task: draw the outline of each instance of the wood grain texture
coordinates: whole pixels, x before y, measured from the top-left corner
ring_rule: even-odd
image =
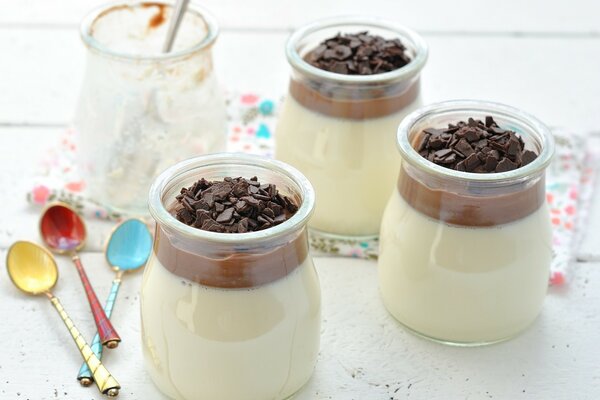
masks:
[[[569,127],[576,131],[587,131],[598,128],[596,115],[599,104],[600,82],[600,38],[514,38],[471,36],[465,37],[424,35],[430,46],[430,58],[423,72],[422,83],[424,101],[429,102],[459,98],[477,98],[503,102],[523,109],[537,116],[549,125]],[[16,29],[7,31],[0,30],[0,48],[6,49],[6,56],[0,64],[0,99],[0,124],[8,125],[23,124],[65,124],[71,120],[82,79],[85,62],[84,49],[74,29]],[[227,90],[260,92],[278,98],[286,93],[289,70],[284,53],[284,44],[288,34],[282,33],[223,32],[215,47],[215,65],[220,82]]]
[[[465,349],[439,345],[411,335],[388,315],[378,294],[375,263],[362,260],[327,258],[316,258],[323,293],[323,318],[321,351],[314,376],[296,399],[304,400],[399,399],[488,399],[594,399],[600,397],[600,373],[596,365],[600,356],[600,264],[578,264],[574,281],[569,288],[549,293],[542,314],[526,332],[511,341],[489,347]],[[11,337],[11,345],[3,349],[0,361],[2,376],[0,395],[2,399],[28,398],[37,400],[99,398],[94,389],[80,387],[75,377],[81,361],[77,351],[46,299],[29,298],[18,292],[3,275],[0,279],[0,316],[13,315],[10,323],[0,324],[0,337]],[[140,345],[139,298],[140,272],[124,278],[121,294],[113,315],[113,320],[124,340],[118,350],[107,352],[103,361],[122,385],[120,399],[164,399],[156,390],[144,370]],[[75,272],[67,259],[59,259],[60,277],[56,292],[87,340],[96,332]],[[100,254],[86,253],[83,260],[94,274],[94,281],[100,296],[104,297],[110,289],[112,274]],[[47,368],[47,360],[58,360],[54,368]],[[28,334],[12,335],[16,328]],[[36,377],[38,384],[30,385],[32,375]]]
[[[488,0],[465,0],[455,1],[423,0],[417,1],[395,0],[347,1],[334,0],[306,1],[283,1],[261,0],[246,1],[232,0],[203,0],[197,2],[212,12],[226,30],[244,28],[268,30],[285,30],[292,29],[313,19],[339,15],[361,14],[383,17],[396,20],[419,30],[442,32],[483,32],[501,34],[516,32],[599,34],[598,18],[600,11],[600,4],[593,0],[552,1],[538,0],[506,0],[501,2]],[[55,26],[68,25],[75,26],[88,10],[107,1],[101,0],[27,0],[13,1],[3,0],[0,4],[0,25]]]
[[[365,13],[395,19],[422,32],[430,45],[431,55],[423,76],[423,93],[425,102],[469,97],[500,101],[525,109],[551,125],[567,127],[577,132],[598,129],[597,115],[600,104],[600,3],[594,0],[552,1],[416,1],[374,0],[369,2],[321,0],[287,2],[270,0],[206,0],[201,3],[212,10],[224,28],[215,48],[215,61],[222,86],[234,91],[252,91],[277,97],[285,94],[289,71],[282,49],[290,30],[313,19],[338,14]],[[321,350],[315,374],[296,400],[414,399],[600,399],[600,263],[573,263],[574,278],[567,287],[551,290],[540,318],[523,334],[508,342],[484,348],[464,349],[442,346],[412,336],[387,314],[379,297],[374,262],[336,258],[317,258],[316,263],[323,289],[323,321]],[[72,115],[83,74],[84,50],[77,33],[77,23],[90,7],[105,0],[1,0],[0,9],[0,179],[0,260],[4,260],[7,246],[17,239],[37,240],[37,212],[28,207],[23,200],[41,156],[56,142]],[[75,378],[82,359],[46,298],[27,298],[13,287],[5,273],[0,271],[0,335],[5,345],[0,352],[0,399],[101,399],[94,388],[81,388]],[[140,272],[125,277],[112,320],[124,340],[117,350],[106,353],[105,363],[123,386],[120,399],[165,400],[154,387],[144,369],[140,345],[139,294]],[[75,270],[68,258],[58,257],[60,277],[56,292],[86,339],[92,339],[95,327]],[[104,299],[110,290],[113,274],[99,252],[83,252],[81,256],[99,297]],[[95,221],[89,223],[90,248],[100,249],[113,224]],[[600,222],[600,204],[597,193],[585,243],[590,248],[597,245]]]

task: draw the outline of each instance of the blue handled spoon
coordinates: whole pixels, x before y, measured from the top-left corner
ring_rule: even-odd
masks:
[[[111,291],[105,304],[104,309],[106,315],[109,319],[111,316],[122,278],[125,272],[135,270],[145,265],[149,257],[152,250],[152,236],[145,223],[139,219],[127,219],[119,224],[113,231],[110,237],[105,250],[105,254],[107,262],[116,273],[116,275],[112,283]],[[85,362],[81,367],[77,378],[82,386],[90,386],[93,382],[92,373]],[[100,360],[102,357],[103,349],[99,334],[96,334],[91,345],[92,350]]]

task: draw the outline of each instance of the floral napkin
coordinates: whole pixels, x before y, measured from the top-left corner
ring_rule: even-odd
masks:
[[[553,233],[554,256],[550,281],[553,286],[566,283],[569,263],[573,259],[575,239],[583,237],[583,229],[576,230],[579,221],[584,219],[593,194],[595,167],[598,153],[595,146],[586,146],[587,138],[556,130],[556,157],[547,172],[547,200],[550,207]],[[85,183],[78,174],[75,164],[76,147],[74,139],[75,131],[67,130],[56,147],[50,150],[40,165],[40,172],[27,196],[28,202],[35,206],[41,206],[50,201],[61,200],[73,205],[86,217],[118,221],[126,216],[113,211],[85,196]],[[273,158],[274,141],[273,136],[277,109],[281,101],[252,94],[228,95],[228,151],[251,153]],[[330,239],[313,233],[310,238],[313,254],[376,259],[378,254],[378,240],[363,241]],[[586,152],[580,151],[587,148],[595,150]]]

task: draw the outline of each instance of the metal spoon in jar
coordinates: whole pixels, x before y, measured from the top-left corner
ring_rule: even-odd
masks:
[[[189,0],[177,0],[174,9],[169,26],[167,35],[162,51],[164,53],[169,53],[171,50],[178,31],[180,25],[188,6]]]
[[[105,256],[108,263],[116,273],[116,275],[113,281],[110,293],[104,307],[105,314],[110,319],[124,272],[135,270],[145,265],[149,257],[152,250],[152,236],[145,223],[139,219],[127,219],[119,224],[113,231],[107,243],[105,250]],[[93,381],[93,375],[85,362],[81,367],[77,378],[82,386],[89,386]],[[96,356],[101,360],[103,349],[100,340],[100,336],[97,332],[92,342],[91,347]]]
[[[95,355],[64,309],[58,298],[51,293],[51,289],[55,286],[58,278],[58,272],[55,260],[50,252],[42,247],[28,241],[17,241],[9,248],[6,261],[8,273],[14,285],[22,291],[30,295],[45,294],[51,302],[63,320],[69,331],[88,367],[93,373],[94,379],[100,392],[110,397],[116,397],[119,393],[120,385]]]
[[[85,245],[86,231],[84,222],[74,209],[65,203],[56,202],[48,205],[44,211],[40,220],[40,231],[42,238],[46,245],[52,251],[59,254],[66,254],[70,255],[77,269],[87,297],[101,340],[102,344],[110,348],[116,348],[121,340],[118,334],[107,317],[97,298],[77,253]]]

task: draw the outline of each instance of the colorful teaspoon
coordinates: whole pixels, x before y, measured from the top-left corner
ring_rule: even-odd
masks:
[[[110,293],[104,307],[104,311],[109,319],[111,316],[123,274],[128,271],[132,271],[144,266],[152,250],[152,236],[146,225],[142,220],[136,219],[128,219],[119,224],[113,231],[107,243],[105,254],[108,263],[116,273]],[[93,381],[93,376],[85,362],[81,367],[78,375],[78,379],[83,386],[89,386]],[[91,347],[97,357],[101,359],[103,350],[98,332],[93,339]]]
[[[50,250],[59,254],[69,254],[74,262],[84,288],[101,340],[102,344],[110,348],[116,348],[121,340],[116,331],[111,324],[98,300],[77,253],[85,245],[86,229],[83,220],[68,204],[58,202],[49,204],[44,211],[40,220],[40,232],[43,240]]]
[[[58,298],[51,293],[51,289],[55,286],[58,278],[57,266],[52,254],[42,247],[30,242],[18,241],[9,248],[6,261],[8,273],[14,285],[25,293],[32,295],[45,294],[51,302],[63,320],[68,329],[88,367],[93,373],[93,377],[100,392],[110,397],[116,397],[119,393],[120,385],[103,365],[82,336],[64,309]]]

